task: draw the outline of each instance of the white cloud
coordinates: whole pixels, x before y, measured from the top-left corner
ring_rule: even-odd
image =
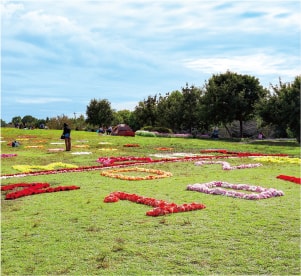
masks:
[[[207,73],[219,73],[224,72],[228,70],[240,73],[254,74],[255,73],[259,75],[271,75],[273,74],[285,76],[297,76],[300,72],[300,63],[297,65],[295,58],[298,57],[290,57],[278,55],[256,54],[252,54],[250,55],[238,55],[227,58],[223,57],[215,57],[184,60],[183,63],[186,67],[200,72]],[[296,66],[288,66],[288,64],[293,64]]]
[[[37,98],[22,98],[20,97],[15,100],[15,101],[22,104],[41,104],[54,103],[71,102],[71,100],[66,98],[49,98],[45,97]]]
[[[32,1],[25,0],[13,1],[4,0],[1,7],[2,19],[2,82],[3,114],[9,117],[13,110],[31,110],[31,102],[35,109],[37,104],[52,103],[53,107],[43,113],[47,116],[57,116],[53,112],[72,114],[74,110],[83,110],[91,98],[112,100],[112,108],[119,110],[125,108],[132,109],[147,96],[179,89],[187,82],[199,86],[212,74],[224,72],[229,69],[238,73],[259,76],[266,84],[280,77],[291,79],[300,72],[300,23],[299,18],[300,4],[295,1],[254,0],[250,1],[229,1],[175,0],[171,1],[147,0],[142,1],[134,0],[113,1],[101,0],[52,1],[48,0]]]

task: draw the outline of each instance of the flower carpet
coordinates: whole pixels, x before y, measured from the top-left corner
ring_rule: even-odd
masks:
[[[1,158],[9,158],[17,156],[17,154],[1,154]]]
[[[56,163],[51,163],[47,165],[44,166],[40,165],[14,165],[13,168],[20,171],[25,172],[31,172],[35,170],[36,169],[49,170],[53,170],[53,169],[58,167],[69,168],[77,168],[77,166],[72,164],[68,164],[60,162],[54,162]]]
[[[203,193],[216,195],[220,195],[244,199],[253,200],[265,199],[278,196],[282,196],[284,195],[283,191],[278,190],[271,188],[265,188],[258,186],[253,186],[246,184],[232,184],[227,182],[217,181],[212,181],[212,182],[200,184],[198,183],[191,185],[187,185],[187,190],[200,192]],[[254,193],[246,193],[235,191],[233,190],[239,190],[248,191]],[[232,190],[225,190],[227,189],[234,189]]]
[[[168,177],[172,176],[173,175],[169,172],[164,171],[160,170],[149,169],[143,168],[134,167],[132,168],[124,168],[120,169],[106,170],[101,173],[102,176],[104,176],[125,180],[131,180],[129,181],[138,180],[150,180]],[[150,175],[144,176],[132,176],[120,174],[118,173],[122,172],[143,172],[150,173]]]
[[[297,184],[301,184],[301,178],[296,177],[292,176],[282,175],[278,175],[276,178],[288,181],[293,182]]]
[[[145,197],[134,194],[124,193],[126,192],[121,192],[117,191],[119,192],[114,192],[105,197],[104,200],[105,203],[109,203],[116,202],[120,200],[128,200],[137,203],[151,206],[155,208],[147,212],[146,215],[151,216],[159,216],[174,213],[184,212],[203,209],[207,207],[203,204],[198,203],[194,203],[178,205],[174,203],[169,203],[165,201],[152,198]]]
[[[50,183],[16,183],[18,184],[14,184],[3,186],[1,186],[1,191],[7,191],[21,188],[23,189],[14,192],[10,192],[6,194],[5,199],[8,200],[13,200],[22,197],[39,194],[44,193],[50,193],[63,191],[67,191],[79,189],[81,188],[77,186],[66,186],[50,187]]]
[[[225,170],[243,169],[249,168],[253,168],[257,167],[262,166],[262,165],[258,163],[256,164],[244,164],[236,166],[231,166],[228,162],[220,161],[199,161],[194,163],[195,165],[200,166],[204,164],[220,164],[222,165],[222,169]]]

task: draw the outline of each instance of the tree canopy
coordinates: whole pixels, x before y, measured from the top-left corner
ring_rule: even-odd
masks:
[[[301,75],[294,78],[296,79],[291,83],[283,83],[279,79],[279,85],[272,86],[272,92],[270,92],[267,98],[263,99],[258,107],[259,113],[264,122],[275,126],[279,129],[280,128],[283,132],[290,131],[300,144],[300,99]]]
[[[237,119],[240,123],[240,136],[243,137],[243,121],[249,120],[255,116],[256,110],[256,104],[267,94],[267,90],[261,86],[259,80],[252,76],[246,75],[242,75],[228,71],[225,73],[217,75],[213,75],[205,85],[204,93],[202,97],[202,102],[201,115],[209,122],[215,124],[222,124],[225,126]]]
[[[110,126],[113,120],[113,110],[111,109],[111,105],[109,101],[107,99],[97,100],[95,98],[90,101],[90,103],[87,107],[86,112],[87,117],[86,122],[96,126],[102,127],[101,126]]]

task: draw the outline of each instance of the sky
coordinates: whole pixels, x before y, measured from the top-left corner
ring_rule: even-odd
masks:
[[[1,119],[8,123],[13,117],[30,115],[38,119],[45,119],[64,115],[72,118],[86,115],[86,109],[92,99],[102,100],[107,99],[115,111],[127,109],[133,111],[138,104],[149,96],[164,95],[169,92],[182,89],[186,84],[201,87],[215,74],[224,74],[227,70],[240,74],[246,74],[256,77],[264,88],[279,84],[279,78],[284,82],[292,82],[301,71],[300,38],[301,23],[299,18],[301,9],[301,1],[255,0],[251,1],[197,0],[72,0],[37,0],[15,1],[1,0]]]

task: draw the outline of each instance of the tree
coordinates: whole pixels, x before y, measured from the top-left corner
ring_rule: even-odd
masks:
[[[14,117],[12,119],[12,123],[13,123],[15,127],[19,127],[22,123],[22,118],[19,116]]]
[[[141,101],[137,104],[139,105],[135,107],[134,114],[135,120],[138,128],[139,127],[140,128],[144,126],[155,126],[157,121],[157,96],[155,95],[154,97],[150,96],[148,96],[147,100]]]
[[[1,121],[0,123],[0,127],[6,127],[7,125],[7,124],[4,120],[0,119]]]
[[[87,117],[86,122],[92,124],[92,125],[101,127],[102,126],[108,126],[112,124],[113,118],[113,110],[111,109],[111,105],[109,101],[105,99],[100,100],[92,99],[87,107],[86,112]]]
[[[37,119],[30,115],[27,115],[22,118],[22,122],[25,128],[26,127],[35,127],[37,123],[38,119]]]
[[[217,75],[213,75],[205,85],[205,90],[202,99],[202,111],[201,113],[207,121],[213,124],[223,124],[225,127],[227,123],[231,123],[236,120],[238,120],[240,124],[240,137],[243,137],[243,122],[251,119],[255,116],[256,104],[267,95],[267,90],[261,86],[258,79],[252,76],[246,75],[242,75],[228,71],[225,73]]]
[[[271,124],[287,132],[291,132],[292,134],[297,140],[300,144],[300,95],[301,75],[295,77],[294,82],[290,83],[283,83],[279,79],[279,85],[271,85],[272,91],[265,100],[261,101],[260,105],[258,105],[258,110],[259,114],[265,123]]]
[[[201,96],[201,90],[193,85],[189,87],[188,88],[188,84],[186,84],[186,88],[182,88],[183,101],[182,102],[182,111],[181,111],[183,118],[182,127],[188,129],[191,134],[193,129],[194,128],[198,128],[200,118],[199,117],[200,100]]]
[[[129,125],[130,123],[131,111],[127,110],[121,110],[119,111],[113,111],[113,125],[117,125],[123,123]]]
[[[173,130],[173,132],[175,132],[180,131],[183,119],[182,116],[184,115],[182,114],[183,108],[183,96],[181,92],[179,91],[174,91],[170,93],[166,93],[164,97],[160,95],[157,107],[157,113],[159,114],[158,119],[158,125],[160,126],[169,128]]]

